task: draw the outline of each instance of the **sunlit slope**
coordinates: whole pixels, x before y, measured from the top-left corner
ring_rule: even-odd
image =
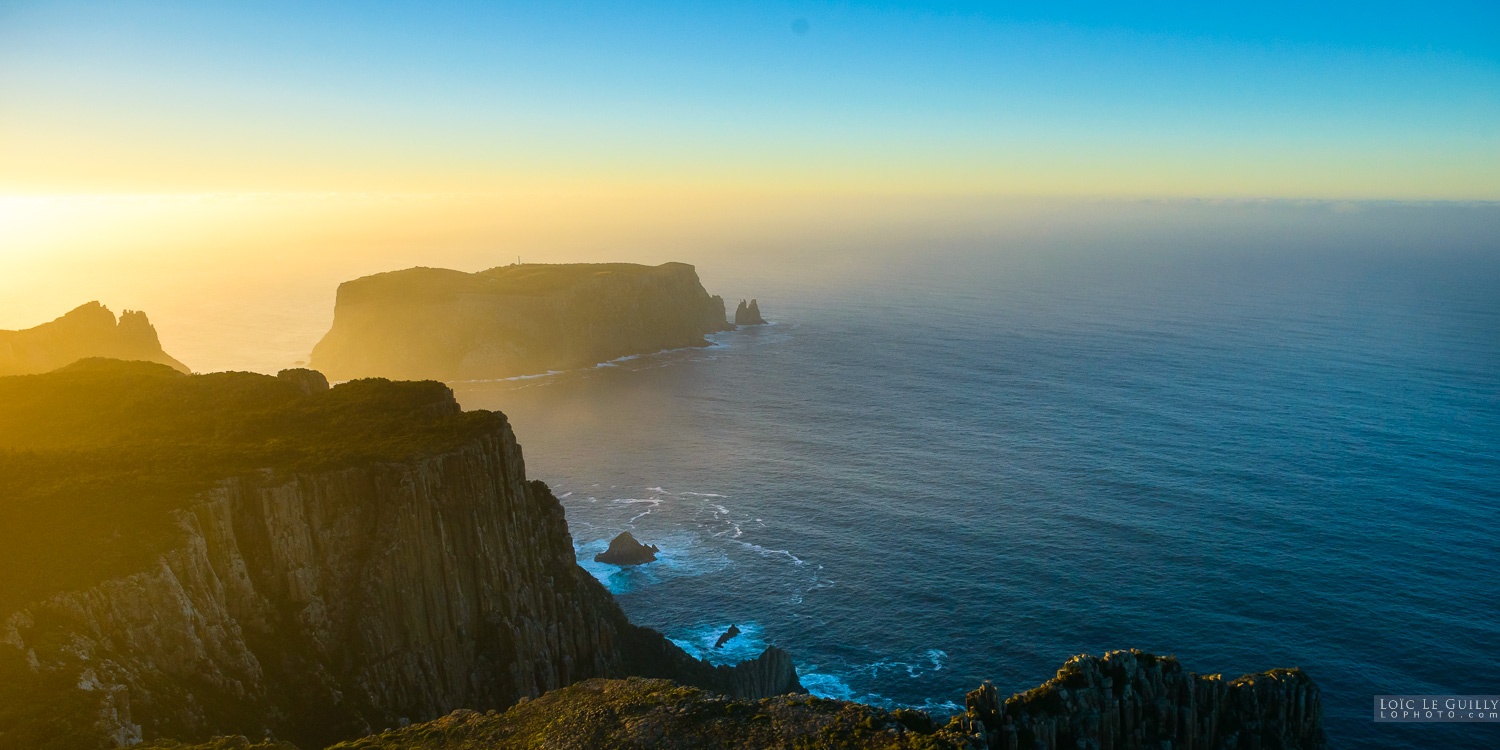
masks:
[[[167,515],[217,480],[273,467],[283,472],[396,460],[448,450],[505,420],[492,412],[460,412],[447,388],[435,382],[354,381],[317,394],[307,394],[295,381],[251,373],[185,375],[161,364],[89,358],[51,373],[0,378],[0,614],[52,591],[81,587],[138,568],[171,542],[175,529]]]
[[[189,368],[163,351],[155,329],[144,312],[125,310],[118,319],[109,309],[96,301],[81,305],[60,318],[31,328],[13,331],[0,330],[0,376],[46,372],[88,357],[105,357],[156,362],[185,373]]]
[[[705,334],[728,329],[722,299],[705,292],[692,265],[674,263],[653,266],[609,262],[605,264],[529,264],[500,267],[473,274],[444,269],[415,268],[369,276],[339,285],[333,326],[312,352],[312,365],[335,379],[373,376],[451,380],[499,378],[587,366],[621,357],[667,349],[706,345]]]

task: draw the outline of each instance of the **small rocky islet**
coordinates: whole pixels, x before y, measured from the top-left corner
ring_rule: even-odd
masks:
[[[636,540],[628,530],[614,537],[606,551],[596,554],[593,559],[597,562],[619,566],[633,566],[645,564],[656,560],[656,553],[661,552],[657,546],[644,544]]]

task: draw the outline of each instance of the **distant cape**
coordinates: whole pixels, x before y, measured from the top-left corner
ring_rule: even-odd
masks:
[[[155,329],[144,312],[125,310],[118,318],[105,306],[94,300],[78,307],[53,321],[23,330],[0,330],[0,376],[31,374],[48,372],[85,358],[102,357],[125,360],[141,360],[164,364],[184,373],[189,371],[187,367],[163,351]]]
[[[590,366],[621,357],[669,349],[708,346],[705,335],[730,329],[722,297],[708,295],[691,264],[673,263],[651,266],[623,263],[600,264],[513,264],[476,273],[420,267],[368,276],[339,285],[332,328],[314,348],[310,365],[336,380],[370,377],[451,380],[493,379]]]

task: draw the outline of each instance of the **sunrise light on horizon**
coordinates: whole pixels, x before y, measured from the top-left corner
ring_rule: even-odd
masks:
[[[542,192],[559,195],[620,191],[712,194],[945,195],[1442,200],[1500,200],[1500,54],[1494,5],[1442,2],[1417,7],[1250,5],[1221,8],[1165,4],[1127,14],[1103,3],[1058,10],[1029,5],[899,3],[615,4],[231,4],[69,2],[0,4],[0,194],[19,195],[261,193],[265,192],[446,193]]]

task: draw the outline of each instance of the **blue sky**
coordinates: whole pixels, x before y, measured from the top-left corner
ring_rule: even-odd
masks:
[[[1374,5],[1034,3],[14,3],[0,3],[0,192],[331,189],[410,190],[517,188],[565,183],[733,185],[794,189],[1040,194],[1500,199],[1500,3]]]

